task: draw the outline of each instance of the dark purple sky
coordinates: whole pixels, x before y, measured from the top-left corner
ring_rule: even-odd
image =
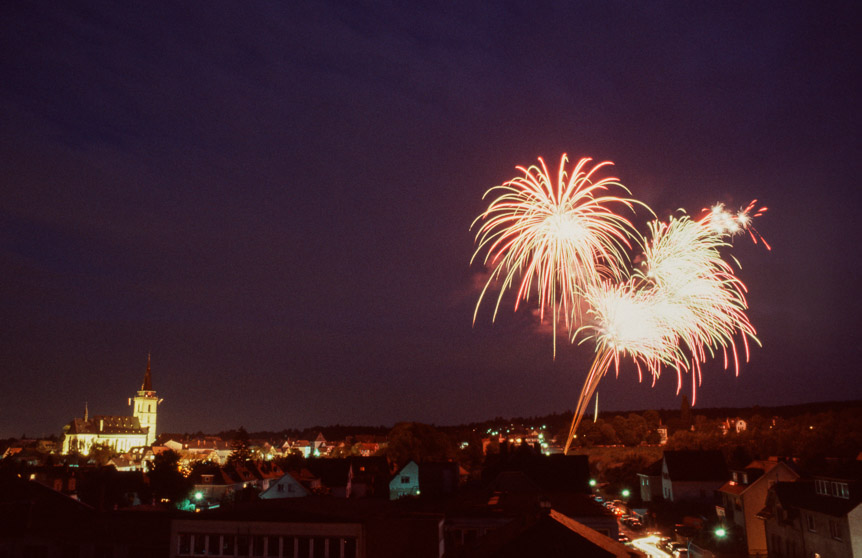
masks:
[[[159,431],[215,431],[243,425],[252,430],[339,423],[384,424],[412,420],[449,424],[501,416],[545,414],[572,408],[590,361],[589,349],[562,345],[554,362],[549,337],[537,333],[529,313],[504,309],[495,325],[484,311],[476,327],[470,326],[476,297],[471,221],[484,207],[480,196],[541,156],[555,164],[561,153],[614,161],[616,176],[660,215],[683,206],[693,212],[718,200],[736,207],[757,197],[771,209],[757,224],[773,251],[738,240],[735,252],[750,290],[751,317],[763,343],[739,375],[709,366],[698,395],[698,406],[767,405],[860,398],[859,205],[860,160],[859,15],[858,3],[597,2],[551,5],[498,3],[488,10],[458,6],[400,9],[386,3],[247,3],[165,4],[8,2],[0,6],[0,319],[0,436],[55,434],[88,403],[91,414],[129,414],[126,400],[139,386],[151,351],[154,386],[162,398]],[[669,372],[652,389],[628,367],[599,387],[604,409],[677,408],[676,378]]]

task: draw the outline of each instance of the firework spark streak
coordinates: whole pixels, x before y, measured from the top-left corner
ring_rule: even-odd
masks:
[[[735,214],[718,203],[696,221],[686,215],[649,223],[648,240],[638,236],[629,220],[614,213],[610,207],[635,208],[636,200],[607,193],[612,186],[627,191],[615,178],[595,179],[595,172],[610,163],[600,163],[587,171],[588,158],[581,159],[569,174],[566,170],[567,157],[563,155],[555,182],[541,157],[539,166],[517,167],[524,174],[490,190],[484,195],[499,194],[473,224],[481,223],[476,236],[477,248],[471,263],[484,251],[483,263],[492,270],[474,311],[474,324],[482,301],[491,285],[501,285],[493,313],[495,319],[505,292],[517,285],[515,309],[536,290],[540,321],[550,308],[555,350],[557,318],[564,317],[572,342],[595,342],[596,355],[580,393],[565,452],[569,449],[582,416],[602,377],[613,365],[618,375],[621,360],[633,360],[640,380],[647,370],[654,384],[664,367],[676,371],[680,391],[684,372],[692,372],[692,399],[696,402],[696,388],[701,382],[701,364],[721,353],[725,369],[732,363],[738,375],[739,361],[738,338],[748,360],[750,339],[759,344],[755,330],[747,316],[746,288],[722,256],[734,236],[747,232],[753,240],[771,248],[752,226],[752,219],[766,211],[765,206],[755,210],[756,200]],[[632,238],[643,250],[642,265],[630,270],[628,255]],[[583,316],[581,302],[588,306]]]
[[[481,293],[474,314],[474,324],[481,303],[490,286],[502,281],[492,320],[496,318],[504,293],[515,285],[520,276],[515,302],[516,312],[521,301],[527,301],[535,287],[541,321],[545,319],[545,310],[550,309],[556,349],[556,326],[559,317],[564,317],[571,328],[578,295],[587,287],[605,278],[619,279],[623,277],[627,262],[626,249],[630,249],[629,239],[637,237],[631,222],[612,211],[612,204],[632,210],[636,201],[608,193],[612,187],[628,192],[615,178],[596,178],[597,171],[613,163],[603,162],[588,169],[589,158],[582,158],[569,173],[566,169],[567,156],[563,154],[556,179],[551,176],[541,157],[539,166],[517,167],[524,174],[490,190],[484,195],[499,194],[474,222],[471,228],[481,222],[476,235],[477,248],[470,263],[485,251],[483,263],[491,269],[490,276]]]
[[[758,342],[755,329],[748,318],[744,284],[735,276],[733,268],[722,259],[721,250],[729,246],[727,239],[751,226],[747,211],[732,216],[721,206],[715,206],[702,219],[695,221],[686,216],[672,218],[666,223],[655,221],[649,224],[650,238],[644,245],[644,262],[625,282],[618,284],[605,282],[590,288],[585,295],[593,321],[574,332],[573,341],[583,333],[582,341],[593,340],[596,345],[596,357],[581,391],[566,446],[568,451],[588,402],[601,379],[613,364],[618,374],[620,359],[629,358],[634,361],[641,379],[644,368],[651,373],[654,384],[664,366],[675,370],[678,380],[677,393],[681,389],[683,372],[692,371],[692,400],[696,402],[696,389],[701,380],[701,365],[720,352],[726,369],[732,360],[737,375],[740,368],[736,337],[741,339],[747,361],[749,353],[748,339]]]

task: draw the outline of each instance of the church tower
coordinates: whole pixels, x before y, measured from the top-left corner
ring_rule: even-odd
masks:
[[[140,390],[137,391],[137,395],[133,400],[133,417],[138,417],[141,428],[147,431],[146,446],[154,445],[156,438],[157,408],[160,401],[156,396],[156,392],[152,387],[150,360],[149,353],[148,358],[147,367],[144,380]]]

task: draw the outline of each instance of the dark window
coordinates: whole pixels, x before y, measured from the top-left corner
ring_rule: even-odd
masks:
[[[250,556],[250,541],[248,536],[243,535],[239,535],[236,540],[237,552],[237,556],[245,557]]]
[[[355,538],[347,538],[343,540],[343,548],[344,546],[343,558],[356,558],[357,554],[357,542]]]
[[[310,539],[307,537],[298,537],[298,550],[296,558],[310,558]]]
[[[328,550],[328,558],[341,558],[341,538],[327,538]]]
[[[220,536],[217,534],[209,534],[208,539],[207,554],[210,555],[217,556],[221,554],[220,549]]]
[[[206,546],[206,535],[204,534],[197,533],[193,535],[194,539],[193,548],[193,553],[196,555],[204,555],[205,550]]]
[[[279,557],[279,552],[280,538],[277,536],[267,536],[267,545],[266,556],[271,557]]]
[[[840,526],[838,522],[834,520],[829,520],[830,536],[834,539],[840,541],[842,540]]]
[[[282,558],[295,558],[295,538],[286,536],[282,538]]]
[[[183,555],[191,555],[191,535],[187,533],[180,533],[178,536],[178,554]]]
[[[222,535],[222,555],[234,556],[236,546],[235,541],[235,535]]]
[[[806,514],[807,527],[809,531],[814,532],[816,532],[816,525],[814,517],[812,515]]]
[[[409,484],[410,482],[410,477],[408,476],[402,476],[401,479],[401,483],[404,484]]]
[[[326,558],[326,539],[319,537],[315,537],[313,540],[313,558]]]
[[[261,536],[254,536],[252,539],[253,546],[252,551],[252,556],[257,557],[264,557],[264,545],[265,537]]]

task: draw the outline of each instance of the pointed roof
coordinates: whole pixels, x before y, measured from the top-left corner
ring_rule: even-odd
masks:
[[[151,356],[149,352],[148,355],[147,367],[144,380],[140,391],[153,391],[152,385],[151,374]]]

